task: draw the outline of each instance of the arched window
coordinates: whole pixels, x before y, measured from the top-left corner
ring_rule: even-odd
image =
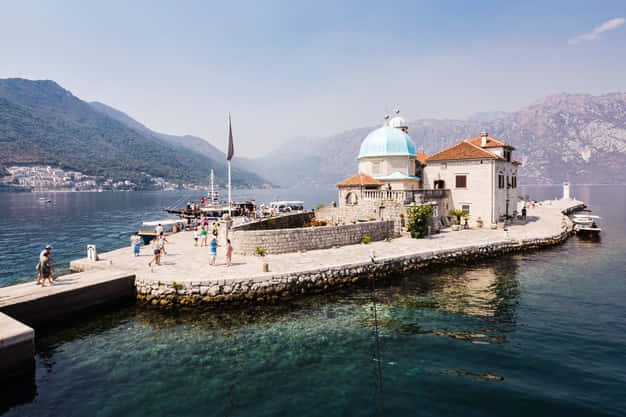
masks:
[[[349,205],[355,205],[358,203],[358,199],[356,194],[353,192],[349,192],[346,196],[346,204]]]

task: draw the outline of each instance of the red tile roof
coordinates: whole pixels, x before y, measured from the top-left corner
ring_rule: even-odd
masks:
[[[475,159],[502,159],[501,157],[478,146],[468,141],[462,141],[443,150],[427,158],[425,162],[438,161],[454,160]]]
[[[338,183],[337,186],[379,186],[383,185],[383,183],[363,173],[359,173]]]
[[[416,152],[416,157],[419,162],[424,163],[428,157],[425,153],[421,152]]]
[[[499,140],[489,136],[487,136],[487,140],[486,143],[485,148],[494,147],[505,147],[509,148],[514,149],[513,147]],[[482,136],[478,136],[467,140],[466,141],[471,143],[477,146],[481,146],[482,142]]]

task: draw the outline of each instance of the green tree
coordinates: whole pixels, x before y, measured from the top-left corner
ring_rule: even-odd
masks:
[[[412,238],[418,238],[426,235],[427,231],[428,221],[431,216],[432,216],[433,210],[432,206],[428,205],[422,205],[420,206],[412,206],[407,208],[407,221],[408,219],[407,227],[410,233]]]

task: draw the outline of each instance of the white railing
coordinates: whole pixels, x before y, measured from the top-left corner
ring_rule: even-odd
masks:
[[[362,190],[362,200],[387,201],[411,202],[415,201],[419,202],[434,198],[436,199],[445,197],[448,191],[445,189],[422,189],[418,190]]]

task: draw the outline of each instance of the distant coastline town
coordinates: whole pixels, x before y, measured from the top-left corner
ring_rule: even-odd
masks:
[[[7,175],[0,177],[0,191],[23,191],[27,192],[36,191],[80,191],[84,192],[113,191],[136,191],[147,187],[141,187],[129,180],[121,180],[115,181],[107,177],[86,175],[78,171],[47,165],[35,165],[25,166],[6,166]],[[150,190],[171,191],[183,189],[191,190],[204,189],[205,185],[186,183],[175,183],[160,177],[154,177],[148,174],[143,174],[151,180]]]

